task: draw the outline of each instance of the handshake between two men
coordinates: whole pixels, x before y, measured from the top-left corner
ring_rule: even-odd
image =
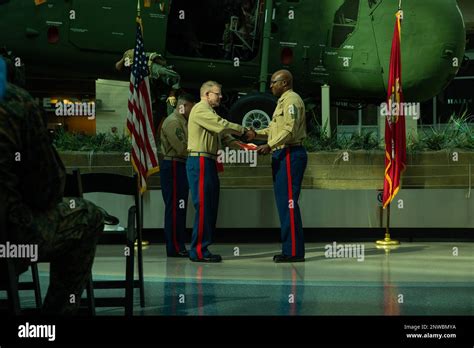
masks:
[[[244,134],[240,137],[241,141],[247,142],[251,142],[255,139],[257,135],[256,131],[252,128],[247,129],[246,127]],[[254,144],[248,144],[253,146],[249,149],[255,151],[259,154],[265,155],[271,152],[271,147],[267,144],[257,146]]]
[[[175,208],[170,202],[167,206],[169,224],[165,223],[166,228],[168,257],[187,257],[194,262],[220,262],[223,258],[209,250],[216,227],[218,212],[220,186],[218,172],[219,165],[216,156],[219,145],[219,133],[223,135],[220,141],[231,140],[231,135],[240,135],[238,147],[265,155],[273,151],[272,162],[272,176],[275,195],[281,226],[282,251],[273,258],[273,262],[303,262],[305,253],[302,222],[298,202],[307,161],[307,155],[302,143],[306,135],[304,102],[298,94],[293,91],[293,76],[288,70],[279,70],[272,75],[270,87],[274,96],[279,98],[269,127],[259,130],[244,128],[238,124],[230,122],[217,115],[214,108],[218,107],[223,96],[220,84],[214,81],[206,81],[200,89],[201,101],[194,106],[190,112],[187,127],[188,132],[187,155],[186,163],[168,163],[168,172],[161,165],[162,187],[171,189],[164,196],[165,201],[173,202],[172,196],[187,200],[187,185],[183,185],[183,193],[176,196],[173,192],[173,166],[178,169],[183,182],[187,180],[196,212],[190,249],[188,254],[184,242],[184,229],[185,223],[181,223],[177,233],[178,227],[172,227],[172,222],[176,220],[185,221],[186,211],[179,208],[179,219],[175,219],[172,213]],[[251,143],[256,138],[267,141],[264,145],[257,146]],[[176,134],[175,130],[171,129],[171,134]],[[168,179],[163,177],[168,173]]]

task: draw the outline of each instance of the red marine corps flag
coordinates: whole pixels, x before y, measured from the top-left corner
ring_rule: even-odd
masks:
[[[134,50],[133,63],[130,80],[130,93],[128,103],[127,127],[132,138],[132,163],[135,170],[139,176],[139,184],[140,192],[144,193],[147,188],[146,180],[148,176],[159,171],[159,167],[157,157],[157,150],[155,141],[150,92],[149,75],[147,60],[144,49],[139,4],[138,11],[136,37],[136,44]]]
[[[403,13],[400,9],[396,15],[396,23],[392,42],[388,86],[388,93],[387,102],[389,111],[385,122],[385,170],[383,200],[383,207],[386,208],[393,199],[399,190],[401,174],[404,170],[406,165],[406,140],[404,111],[401,103],[403,102],[402,78],[401,73],[402,68],[401,61],[401,24]]]

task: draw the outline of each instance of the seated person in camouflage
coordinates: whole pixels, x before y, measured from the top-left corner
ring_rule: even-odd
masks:
[[[103,229],[103,212],[89,201],[77,198],[62,198],[65,184],[65,168],[50,140],[40,107],[26,91],[12,83],[7,83],[3,98],[0,102],[0,188],[2,196],[7,198],[7,226],[10,243],[23,244],[36,244],[38,248],[38,261],[50,261],[50,282],[43,309],[44,314],[65,315],[76,314],[80,303],[80,297],[89,278],[99,237]],[[20,259],[18,267],[20,273],[25,271],[30,259]],[[13,82],[14,71],[13,64],[7,64],[9,73],[8,80]]]

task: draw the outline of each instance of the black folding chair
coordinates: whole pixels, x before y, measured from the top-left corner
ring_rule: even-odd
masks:
[[[7,302],[10,313],[17,315],[21,315],[21,306],[20,306],[18,277],[16,273],[16,268],[13,260],[9,258],[0,259],[0,287],[4,292],[6,289],[8,298]],[[8,239],[7,233],[6,208],[6,197],[0,197],[0,243],[5,245]]]
[[[19,290],[34,290],[36,307],[40,310],[42,303],[37,263],[32,263],[30,266],[32,274],[32,282],[19,282],[19,278],[17,274],[17,265],[14,259],[8,258],[0,258],[0,290],[7,291],[7,305],[10,313],[14,315],[21,315],[21,308],[19,294]],[[6,198],[0,191],[0,244],[6,245],[6,244],[10,239],[8,235],[7,224],[7,213]]]
[[[66,176],[66,182],[64,192],[64,197],[73,197],[82,198],[82,188],[80,171],[78,169],[74,169],[70,175],[69,172]],[[88,314],[91,316],[95,316],[96,314],[94,293],[93,286],[92,277],[91,273],[90,279],[86,285],[86,293],[87,299],[86,306],[88,310]]]
[[[125,289],[125,297],[95,297],[96,307],[125,307],[125,316],[133,315],[133,298],[135,288],[139,288],[140,294],[140,303],[141,307],[145,307],[143,265],[141,214],[137,176],[125,176],[116,174],[100,173],[81,174],[82,193],[106,193],[133,196],[135,204],[128,209],[128,216],[127,227],[125,231],[104,231],[104,234],[114,234],[118,233],[125,236],[125,243],[130,253],[126,258],[126,265],[125,280],[113,280],[93,281],[94,289]],[[135,240],[137,240],[138,280],[135,280],[134,272],[135,268]]]

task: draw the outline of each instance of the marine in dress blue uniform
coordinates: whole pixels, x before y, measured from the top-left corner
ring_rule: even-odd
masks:
[[[240,135],[247,134],[245,129],[240,125],[232,123],[217,115],[213,108],[219,106],[222,97],[220,84],[213,81],[208,81],[202,85],[200,93],[201,101],[195,105],[190,114],[188,125],[188,158],[186,166],[189,184],[196,213],[194,223],[190,253],[190,260],[197,262],[220,262],[222,259],[220,255],[212,254],[208,249],[214,235],[217,217],[220,187],[217,168],[218,147],[221,139],[226,138],[231,134]]]
[[[167,257],[188,257],[190,253],[186,250],[185,243],[186,216],[189,188],[186,171],[187,147],[188,132],[187,127],[189,115],[195,103],[191,95],[183,95],[178,98],[177,107],[174,112],[167,117],[163,123],[160,133],[161,147],[161,151],[163,155],[163,159],[160,166],[160,174],[162,193],[165,205],[165,215],[164,226]]]
[[[307,164],[307,154],[302,142],[306,136],[305,108],[304,103],[300,96],[293,91],[293,78],[290,72],[286,70],[280,70],[273,74],[270,86],[273,94],[279,98],[272,120],[268,128],[257,131],[257,139],[268,139],[267,144],[259,146],[257,150],[260,154],[272,153],[272,171],[275,197],[281,225],[282,253],[274,256],[273,261],[278,262],[303,262],[305,254],[302,220],[298,202],[304,174]]]

